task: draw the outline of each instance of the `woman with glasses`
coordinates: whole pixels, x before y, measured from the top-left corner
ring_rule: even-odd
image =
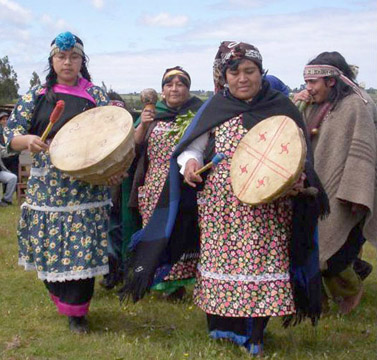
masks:
[[[10,149],[18,152],[27,149],[32,153],[33,161],[28,187],[26,201],[22,206],[22,213],[18,229],[19,249],[19,263],[27,270],[36,270],[39,279],[43,280],[59,313],[68,316],[71,332],[88,332],[87,315],[94,288],[94,277],[108,273],[107,239],[108,229],[108,216],[111,200],[108,187],[91,185],[75,179],[60,171],[52,165],[49,154],[48,145],[59,129],[74,116],[91,108],[108,104],[108,97],[102,89],[93,85],[87,67],[87,61],[82,40],[69,32],[59,34],[52,42],[48,62],[49,71],[44,85],[38,85],[25,94],[19,101],[11,115],[6,129],[7,145]],[[54,125],[45,142],[40,139],[49,122],[49,118],[58,100],[65,100],[65,108],[61,117]]]

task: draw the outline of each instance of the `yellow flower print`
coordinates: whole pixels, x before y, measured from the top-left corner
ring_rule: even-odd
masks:
[[[28,93],[26,94],[22,97],[22,100],[25,102],[30,102],[32,101],[32,97],[31,93]]]
[[[50,181],[50,186],[56,186],[57,184],[57,180],[53,179],[51,180]]]
[[[50,248],[53,249],[57,246],[56,245],[53,241],[50,245]]]
[[[81,251],[79,252],[78,252],[77,256],[79,257],[83,257],[83,252]]]
[[[75,240],[76,242],[76,238],[77,239],[75,235],[71,235],[73,236],[70,236],[70,241],[74,242]]]
[[[92,254],[88,253],[90,254],[85,255],[85,260],[87,261],[91,260],[92,256]]]
[[[52,236],[56,235],[57,233],[58,235],[58,231],[57,228],[52,228],[51,230],[50,228],[49,234]]]
[[[76,194],[77,196],[78,191],[77,193],[77,189],[72,189],[71,192],[71,194],[75,196]]]
[[[63,265],[69,265],[70,263],[70,259],[66,258],[63,258],[62,261]]]
[[[69,250],[65,250],[65,256],[70,256],[70,254],[71,254]]]
[[[107,247],[107,240],[102,240],[100,243],[101,246],[103,247]]]

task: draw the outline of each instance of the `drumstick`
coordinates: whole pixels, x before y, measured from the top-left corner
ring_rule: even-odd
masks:
[[[65,104],[64,100],[58,100],[50,116],[49,123],[42,135],[40,139],[44,142],[45,141],[53,126],[60,118],[64,110]]]
[[[212,158],[211,162],[207,163],[206,165],[199,169],[195,172],[195,175],[198,175],[209,169],[213,166],[215,166],[224,159],[225,159],[225,155],[222,153],[218,153]]]

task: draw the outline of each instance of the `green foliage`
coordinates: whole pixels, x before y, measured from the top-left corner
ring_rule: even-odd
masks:
[[[33,70],[32,76],[30,80],[30,88],[31,88],[37,85],[41,85],[41,81],[38,74],[34,71]]]
[[[177,116],[176,119],[174,126],[170,131],[166,133],[166,136],[174,136],[178,135],[176,139],[176,143],[178,143],[180,139],[181,139],[187,128],[190,124],[196,113],[193,113],[190,109],[186,114]]]
[[[207,334],[205,315],[192,302],[192,288],[184,302],[178,303],[170,303],[154,291],[137,304],[128,303],[120,304],[114,291],[108,291],[96,286],[89,316],[91,332],[87,335],[76,335],[69,332],[66,318],[57,314],[56,310],[42,282],[36,278],[35,272],[26,272],[17,265],[17,251],[16,228],[20,212],[16,205],[0,209],[0,240],[0,359],[7,360],[168,360],[244,360],[251,359],[243,349],[228,342],[210,340]],[[377,271],[376,250],[369,245],[364,249],[364,259],[374,264],[375,269],[364,283],[365,292],[359,307],[347,316],[340,316],[334,304],[329,313],[322,318],[317,327],[313,328],[308,322],[286,329],[282,328],[280,319],[276,318],[269,323],[265,337],[265,359],[286,360],[370,360],[376,358],[377,318]]]
[[[4,56],[6,57],[0,58],[0,102],[6,103],[13,99],[18,98],[18,92],[19,86],[17,80],[17,75],[13,68],[9,62],[8,56]]]

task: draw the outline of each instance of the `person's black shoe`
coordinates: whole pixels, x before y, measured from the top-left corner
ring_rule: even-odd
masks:
[[[0,207],[7,207],[8,205],[8,204],[2,201],[0,201]]]
[[[111,290],[112,289],[116,286],[118,282],[117,282],[115,277],[114,274],[106,274],[108,275],[104,275],[102,280],[98,283],[107,290]]]
[[[106,289],[109,290],[113,289],[115,286],[122,282],[123,276],[122,272],[120,270],[120,266],[119,262],[116,258],[111,255],[109,255],[109,274],[104,275],[102,280],[100,281],[100,285]]]
[[[71,332],[76,333],[82,333],[80,334],[88,333],[89,331],[88,321],[87,320],[85,316],[77,317],[73,316],[69,316],[68,318],[69,324],[69,328]]]
[[[186,290],[184,286],[182,286],[178,288],[173,292],[165,296],[166,300],[173,302],[178,302],[183,300],[186,294]]]
[[[362,281],[366,279],[369,276],[373,269],[373,266],[369,263],[365,261],[358,258],[358,259],[355,260],[353,266],[354,270],[358,275],[361,279]]]
[[[1,201],[1,202],[6,204],[7,205],[12,205],[12,202],[10,201],[8,201],[3,198]]]

